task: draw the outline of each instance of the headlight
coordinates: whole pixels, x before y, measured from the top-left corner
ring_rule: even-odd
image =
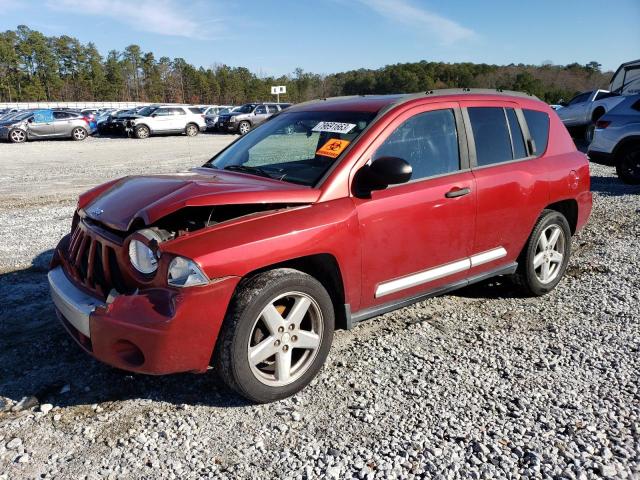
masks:
[[[153,252],[148,245],[137,239],[132,239],[129,244],[129,255],[130,261],[136,270],[143,274],[148,275],[153,273],[157,270],[158,264],[158,260]],[[146,229],[136,232],[151,241],[154,240],[159,243],[163,240],[156,232],[150,229]]]
[[[231,116],[233,117],[230,117],[229,121],[232,123],[235,123],[237,121],[237,117],[235,116]]]
[[[208,283],[208,279],[195,262],[189,259],[182,257],[175,257],[171,262],[168,271],[168,285],[176,287],[186,287],[204,285]]]

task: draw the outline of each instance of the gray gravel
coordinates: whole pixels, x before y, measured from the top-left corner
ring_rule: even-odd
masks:
[[[58,326],[48,297],[45,277],[47,253],[67,230],[77,191],[75,177],[88,186],[116,175],[145,170],[172,170],[198,164],[230,138],[204,134],[196,139],[200,154],[185,154],[185,138],[153,139],[145,143],[145,160],[130,151],[142,142],[92,139],[79,154],[76,144],[57,142],[27,145],[5,165],[15,146],[0,144],[0,224],[0,343],[0,479],[27,478],[440,478],[551,478],[555,479],[640,478],[640,188],[623,186],[608,168],[593,166],[594,212],[589,226],[573,240],[574,254],[565,279],[553,293],[538,299],[521,298],[507,283],[495,281],[411,306],[337,333],[327,366],[310,386],[295,397],[271,405],[251,406],[222,387],[215,374],[150,377],[127,374],[97,363],[82,353]],[[53,159],[55,154],[61,163],[40,176],[32,171],[41,158]],[[95,169],[91,159],[104,155]]]

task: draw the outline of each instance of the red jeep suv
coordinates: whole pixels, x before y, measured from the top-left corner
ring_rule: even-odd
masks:
[[[556,286],[567,268],[572,235],[586,224],[592,205],[588,160],[576,148],[556,114],[545,103],[525,94],[459,89],[408,95],[347,97],[314,101],[289,108],[227,147],[203,166],[182,174],[126,177],[97,187],[80,196],[71,231],[58,245],[48,274],[51,292],[60,320],[79,345],[97,359],[119,368],[150,374],[205,371],[212,365],[231,388],[253,401],[266,402],[284,398],[302,389],[316,375],[328,355],[335,328],[347,328],[367,318],[498,275],[510,275],[529,295],[544,295]]]

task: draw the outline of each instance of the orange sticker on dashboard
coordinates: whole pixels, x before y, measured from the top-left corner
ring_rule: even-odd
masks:
[[[332,158],[336,158],[343,152],[345,148],[349,145],[350,141],[337,139],[329,139],[316,153],[316,155],[326,156]]]

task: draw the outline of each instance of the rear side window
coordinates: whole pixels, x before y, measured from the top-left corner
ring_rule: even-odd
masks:
[[[505,108],[505,113],[506,113],[512,140],[513,152],[513,158],[515,159],[524,158],[528,156],[526,149],[523,135],[515,110],[511,108]]]
[[[268,112],[272,114],[278,112],[278,110],[277,106],[273,105],[268,105]]]
[[[534,144],[534,153],[537,157],[543,154],[547,147],[549,132],[549,118],[548,114],[544,112],[524,109],[523,111],[526,122]]]
[[[190,107],[189,110],[191,113],[196,114],[201,114],[203,113],[203,109],[202,109],[195,107]]]
[[[477,166],[484,166],[512,160],[512,152],[511,141],[506,117],[503,108],[491,107],[471,107],[467,108],[475,143]]]
[[[258,105],[255,110],[255,114],[265,114],[267,113],[266,106],[262,105]]]
[[[374,158],[388,157],[400,157],[412,165],[411,181],[457,171],[460,169],[458,142],[454,112],[450,109],[425,112],[413,116],[397,128],[376,151]]]

